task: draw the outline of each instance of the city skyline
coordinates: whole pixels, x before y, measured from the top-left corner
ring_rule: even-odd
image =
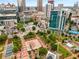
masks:
[[[76,3],[78,1],[79,4],[79,0],[68,0],[69,1],[61,0],[54,0],[55,2],[55,6],[57,6],[59,4],[64,4],[64,6],[73,6],[75,2]],[[36,0],[26,0],[27,4],[26,2],[26,6],[36,6],[37,4]],[[5,4],[9,3],[13,3],[17,5],[17,0],[0,0],[0,3],[5,3]],[[47,3],[47,0],[43,0],[43,5],[44,7]]]

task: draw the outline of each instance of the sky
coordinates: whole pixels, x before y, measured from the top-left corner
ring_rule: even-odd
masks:
[[[75,4],[73,3],[79,2],[79,0],[54,0],[55,2],[55,6],[57,6],[59,4],[64,4],[64,6],[73,6]],[[36,2],[38,1],[35,0],[26,0],[26,6],[36,6],[38,4]],[[5,4],[9,3],[13,3],[17,5],[17,0],[0,0],[0,3],[5,3]],[[43,5],[45,6],[47,4],[47,0],[43,0]]]

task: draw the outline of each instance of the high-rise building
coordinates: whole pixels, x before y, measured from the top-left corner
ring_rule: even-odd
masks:
[[[54,0],[48,0],[48,4],[51,4],[51,9],[54,9]]]
[[[22,12],[26,10],[25,0],[17,0],[18,4],[19,13],[20,12]]]
[[[15,22],[17,22],[16,13],[16,6],[14,4],[14,6],[11,4],[1,4],[0,7],[0,26],[7,25],[5,23],[10,21]],[[12,6],[13,6],[13,7],[12,8]],[[10,25],[11,25],[11,24],[10,23]]]
[[[48,4],[46,6],[46,15],[49,19],[50,17],[50,13],[53,9],[54,11],[54,0],[48,0]]]
[[[74,9],[77,9],[78,7],[78,3],[77,1],[74,5]]]
[[[37,0],[37,9],[38,11],[42,11],[43,5],[43,0]]]
[[[48,0],[48,3],[54,4],[54,0]]]
[[[51,11],[50,22],[49,27],[54,30],[64,30],[64,28],[66,20],[66,12],[64,11]]]
[[[46,6],[46,15],[49,19],[50,18],[50,14],[53,9],[53,4],[48,3]]]

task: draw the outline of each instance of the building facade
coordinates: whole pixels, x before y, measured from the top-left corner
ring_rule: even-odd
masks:
[[[38,11],[42,11],[43,7],[43,0],[37,0],[37,9]]]
[[[49,19],[50,18],[50,14],[53,9],[53,4],[48,3],[46,6],[46,15]]]
[[[48,0],[48,4],[49,3],[53,4],[54,2],[54,0]]]
[[[21,12],[25,11],[26,9],[26,5],[25,0],[17,0],[18,4],[18,11]]]
[[[46,6],[46,15],[49,19],[50,18],[50,14],[53,9],[54,11],[54,0],[48,0],[48,4]]]
[[[49,27],[54,30],[64,30],[64,26],[66,21],[66,15],[65,11],[51,11],[50,22],[49,23]]]
[[[2,5],[2,7],[0,7],[0,25],[6,25],[6,22],[13,21],[13,22],[17,22],[16,13],[16,7],[14,5],[12,8],[12,5],[8,3],[7,5]],[[11,24],[10,23],[10,25],[11,25]]]

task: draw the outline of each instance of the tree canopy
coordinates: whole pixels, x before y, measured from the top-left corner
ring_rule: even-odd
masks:
[[[1,34],[0,37],[0,42],[2,42],[6,40],[7,39],[7,35],[5,34]]]
[[[47,53],[48,52],[46,48],[39,48],[39,55],[41,56],[45,56]]]

